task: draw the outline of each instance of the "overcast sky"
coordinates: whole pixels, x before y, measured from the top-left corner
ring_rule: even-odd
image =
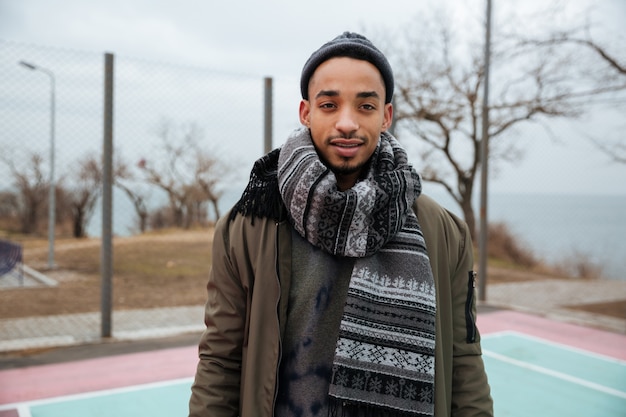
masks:
[[[320,0],[305,2],[291,0],[267,1],[117,0],[98,1],[80,0],[0,0],[0,38],[5,40],[97,52],[112,52],[116,54],[168,63],[206,67],[211,69],[292,79],[297,84],[302,65],[309,55],[323,43],[345,30],[361,31],[410,24],[411,18],[434,3],[448,3],[450,13],[480,15],[486,6],[483,0],[450,0],[438,2],[415,0],[362,0],[358,1]],[[615,135],[626,130],[615,115],[589,118],[584,125],[577,124],[569,129],[572,139],[559,143],[525,137],[525,158],[516,165],[505,165],[490,183],[490,192],[586,194],[626,194],[626,164],[612,163],[587,140],[575,132]],[[626,0],[604,0],[597,2],[595,20],[601,19],[614,35],[626,41]],[[535,0],[506,1],[507,5],[516,4],[530,9],[546,2]],[[560,3],[586,6],[594,1],[572,0]],[[293,98],[293,119],[297,124],[298,97]],[[505,2],[494,0],[494,8]],[[279,143],[284,138],[274,138]]]

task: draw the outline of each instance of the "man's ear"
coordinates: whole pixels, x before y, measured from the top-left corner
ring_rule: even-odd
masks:
[[[307,100],[302,99],[300,103],[299,111],[300,123],[308,128],[310,128],[310,102]]]
[[[393,121],[393,106],[391,103],[387,103],[386,105],[385,103],[384,113],[384,117],[382,127],[382,131],[386,131],[390,128]]]

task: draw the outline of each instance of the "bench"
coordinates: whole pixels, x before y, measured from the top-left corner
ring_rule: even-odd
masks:
[[[23,255],[22,246],[18,244],[5,240],[0,240],[0,277],[12,271],[17,268],[20,278],[22,277]]]

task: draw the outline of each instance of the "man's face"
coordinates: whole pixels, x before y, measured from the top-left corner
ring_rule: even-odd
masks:
[[[392,104],[385,104],[385,86],[380,73],[376,67],[369,62],[345,57],[337,57],[323,62],[314,72],[309,84],[309,100],[302,100],[300,107],[300,121],[310,129],[314,145],[321,159],[336,174],[339,190],[346,190],[355,184],[377,146],[381,132],[390,126],[392,118]]]

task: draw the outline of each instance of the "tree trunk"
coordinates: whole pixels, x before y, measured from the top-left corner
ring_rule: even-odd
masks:
[[[217,220],[221,217],[220,212],[218,205],[218,199],[216,198],[211,198],[210,200],[214,209],[215,215],[215,220],[217,223]]]
[[[473,242],[477,242],[476,227],[476,220],[474,210],[470,201],[465,201],[461,204],[462,212],[463,210],[464,219],[467,224],[469,228],[471,237]]]
[[[144,211],[138,211],[140,232],[143,233],[146,231],[147,225],[148,213]]]
[[[84,237],[85,233],[84,228],[84,213],[82,209],[76,208],[75,209],[73,227],[73,236],[76,238],[80,238]]]

